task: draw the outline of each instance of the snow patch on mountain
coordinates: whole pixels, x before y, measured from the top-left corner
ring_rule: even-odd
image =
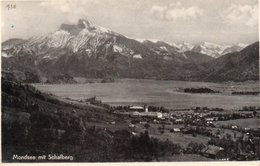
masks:
[[[127,37],[127,38],[135,40],[141,43],[146,42],[144,41],[149,41],[155,43],[159,42],[160,41],[162,40],[154,39],[147,39],[139,38],[135,38]]]
[[[34,45],[38,45],[42,43],[43,44],[45,45],[46,41],[48,37],[44,35],[40,36],[34,36],[28,39],[23,45],[25,47],[29,47]]]
[[[110,29],[102,27],[103,26],[96,26],[98,25],[94,26],[100,31],[98,32],[107,33],[113,33]]]
[[[242,50],[245,46],[244,44],[243,47],[236,45],[222,45],[209,42],[202,42],[204,43],[195,46],[191,51],[198,52],[204,54],[205,54],[214,58],[217,58],[225,54],[235,52]]]
[[[71,47],[74,53],[78,51],[80,47],[81,47],[86,43],[88,42],[88,37],[92,36],[94,35],[88,32],[87,33],[87,29],[86,31],[85,29],[81,31],[77,36],[72,38],[68,43],[68,47],[69,45],[70,49]]]
[[[182,52],[182,56],[186,59],[188,59],[188,57],[184,54],[186,53]]]
[[[171,46],[173,46],[177,48],[178,50],[178,52],[182,53],[188,51],[192,51],[200,53],[205,54],[212,57],[217,58],[225,54],[233,52],[240,51],[248,45],[241,43],[236,44],[238,45],[222,45],[214,43],[208,42],[204,42],[200,44],[196,45],[195,45],[188,43],[184,42],[186,43],[182,43],[176,44],[178,43],[172,43]]]
[[[141,43],[142,43],[148,39],[135,38],[131,38],[127,37],[130,39],[133,39]]]
[[[1,53],[2,57],[9,58],[13,56],[12,54],[8,54],[4,52]]]
[[[160,48],[165,51],[169,51],[168,50],[165,46],[161,46]]]
[[[163,59],[167,61],[171,61],[173,58],[168,56],[164,56]]]
[[[249,44],[242,43],[238,43],[237,46],[244,48],[248,46]]]
[[[173,43],[170,44],[170,45],[179,49],[181,48],[181,44]]]
[[[88,30],[87,26],[88,27],[90,27],[94,31],[98,33],[107,33],[117,35],[121,35],[119,34],[118,34],[109,29],[95,24],[89,21],[87,21],[83,20],[83,23]]]
[[[150,41],[154,43],[156,43],[162,40],[154,39],[147,39]]]
[[[177,48],[178,48],[178,52],[183,52],[190,51],[194,46],[194,45],[189,43],[183,42],[185,43],[176,44],[178,43],[172,43],[171,45]]]
[[[47,46],[51,48],[52,47],[56,48],[61,47],[65,47],[69,39],[71,38],[70,33],[67,32],[63,30],[58,30],[60,31],[57,31],[49,35],[48,38]]]
[[[113,45],[113,50],[114,52],[118,52],[121,53],[123,50],[123,48],[118,45]]]
[[[211,52],[212,52],[213,55],[214,53],[215,52],[221,55],[224,50],[229,47],[231,46],[227,45],[229,46],[214,44],[216,43],[205,42],[199,46],[203,47],[202,48]]]

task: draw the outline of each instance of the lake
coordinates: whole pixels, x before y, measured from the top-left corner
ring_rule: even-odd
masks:
[[[241,108],[244,106],[260,106],[260,96],[246,95],[231,95],[231,92],[236,91],[259,91],[259,82],[230,83],[218,83],[198,82],[176,81],[157,80],[141,79],[118,79],[112,83],[94,83],[72,84],[32,84],[38,89],[45,92],[49,92],[61,97],[68,97],[74,99],[84,99],[96,96],[99,99],[106,103],[113,105],[138,105],[145,104],[157,106],[162,106],[173,109],[182,109],[200,106],[201,107],[208,107],[213,108],[217,107],[227,109],[234,109]],[[198,88],[200,87],[205,87],[222,92],[218,94],[191,94],[180,92],[184,88]]]

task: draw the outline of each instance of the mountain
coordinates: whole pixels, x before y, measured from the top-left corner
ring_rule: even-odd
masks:
[[[2,43],[2,48],[3,50],[7,50],[16,46],[17,45],[18,45],[24,42],[24,40],[23,39],[13,38],[15,39],[10,39]]]
[[[183,42],[185,43],[175,44],[177,43],[172,43],[173,46],[178,48],[179,50],[179,52],[183,52],[190,51],[193,49],[194,45],[189,43]]]
[[[7,58],[12,56],[13,55],[9,53],[12,52],[12,53],[16,51],[17,52],[20,50],[16,46],[24,42],[26,40],[21,39],[13,38],[15,39],[10,39],[2,43],[2,57],[6,57]],[[14,48],[17,48],[15,51]]]
[[[220,57],[222,52],[225,48],[219,45],[218,45],[211,43],[205,42],[201,44],[193,47],[192,51],[208,55],[212,57],[216,58]]]
[[[86,20],[80,19],[77,25],[62,24],[58,30],[49,34],[30,38],[7,49],[2,48],[2,53],[7,56],[2,56],[4,70],[32,71],[44,77],[50,77],[54,75],[68,74],[72,76],[103,78],[111,76],[115,77],[142,78],[159,77],[165,79],[182,79],[186,76],[182,73],[190,73],[190,69],[184,66],[192,62],[182,53],[178,52],[176,48],[167,43],[161,41],[155,42],[150,41],[140,42],[94,24]],[[6,42],[2,43],[3,48],[6,48]]]
[[[171,45],[165,42],[161,41],[154,41],[146,40],[142,42],[143,45],[152,50],[158,54],[159,54],[165,57],[163,58],[167,60],[167,56],[169,60],[171,58],[178,57],[180,59],[187,58],[186,56],[178,51],[178,48]]]
[[[188,59],[190,59],[193,63],[200,64],[208,62],[212,60],[214,60],[214,58],[210,56],[200,53],[191,51],[188,51],[184,52],[184,53]]]
[[[230,53],[241,51],[242,49],[246,47],[247,46],[242,45],[244,46],[237,45],[232,46],[228,47],[222,51],[222,55],[224,55]]]
[[[206,69],[205,71],[201,72],[201,75],[205,81],[231,81],[229,80],[238,81],[255,80],[259,80],[259,42],[257,42],[250,45],[248,46],[244,49],[239,52],[230,53],[222,56],[221,57],[207,63],[203,65]]]
[[[183,42],[185,43],[176,44],[178,43],[172,43],[171,45],[179,50],[177,51],[181,53],[185,52],[190,51],[199,53],[210,56],[214,58],[217,58],[228,53],[237,52],[241,50],[247,46],[246,44],[241,43],[234,45],[221,45],[213,43],[208,42],[204,42],[196,45],[189,43]]]
[[[190,50],[192,51],[200,53],[205,54],[214,58],[217,58],[228,53],[237,52],[243,49],[245,46],[244,44],[232,45],[221,45],[213,43],[207,42],[202,42],[204,43],[195,46]]]
[[[199,73],[207,73],[209,66],[204,64],[213,61],[211,57],[215,58],[219,56],[224,52],[231,52],[239,48],[235,47],[230,48],[206,42],[198,46],[194,46],[188,43],[179,44],[170,44],[166,42],[157,40],[136,40],[117,33],[83,19],[80,19],[77,24],[73,25],[66,24],[62,24],[58,30],[45,35],[32,37],[26,40],[20,39],[11,39],[2,43],[2,68],[7,71],[12,71],[26,73],[34,73],[41,78],[45,77],[52,82],[74,82],[72,77],[105,78],[151,78],[160,79],[183,80],[203,80]],[[36,79],[40,81],[44,79]]]

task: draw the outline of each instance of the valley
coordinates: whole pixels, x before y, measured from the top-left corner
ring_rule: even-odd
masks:
[[[13,160],[13,154],[18,154],[18,156],[33,156],[30,158],[26,158],[26,162],[60,162],[59,158],[53,159],[38,159],[36,160],[34,156],[41,156],[48,154],[48,156],[71,156],[62,160],[66,162],[121,162],[152,161],[202,161],[225,160],[257,160],[259,155],[259,142],[258,144],[260,107],[245,107],[238,109],[234,107],[222,109],[218,108],[199,107],[195,107],[187,109],[173,109],[178,107],[165,108],[161,106],[157,106],[149,105],[147,111],[141,110],[135,111],[136,108],[141,109],[145,108],[141,106],[131,107],[129,105],[112,106],[102,102],[95,97],[91,98],[72,99],[64,96],[61,99],[61,94],[71,95],[81,94],[73,87],[74,93],[69,92],[70,88],[63,88],[63,92],[55,91],[62,84],[47,85],[45,86],[54,86],[54,88],[47,87],[55,94],[42,90],[38,84],[30,85],[15,81],[5,75],[2,78],[2,120],[3,162],[25,162],[15,157]],[[158,85],[165,84],[171,88],[167,82],[156,82],[152,80],[127,80],[127,84],[133,81],[136,87],[135,92],[140,92],[144,94],[149,91],[140,91],[139,87],[147,87],[159,90],[163,90]],[[99,88],[104,93],[104,83],[92,83],[87,85],[97,86],[102,85],[94,92],[92,88],[91,95],[95,94]],[[106,87],[114,84],[119,87],[117,79],[115,83],[105,83]],[[219,84],[207,83],[211,87],[219,88]],[[207,149],[219,149],[213,154],[209,153]],[[247,88],[248,86],[237,84],[231,86],[240,86],[240,89]],[[256,88],[256,83],[251,83],[250,89]],[[152,81],[153,87],[149,86],[147,82]],[[140,83],[145,83],[145,86],[141,86]],[[179,86],[184,84],[180,81]],[[74,84],[75,87],[81,84]],[[234,152],[238,147],[239,151]],[[82,88],[77,89],[82,92]],[[121,95],[120,99],[125,99]],[[253,144],[248,144],[251,140]],[[195,83],[186,83],[194,85]]]

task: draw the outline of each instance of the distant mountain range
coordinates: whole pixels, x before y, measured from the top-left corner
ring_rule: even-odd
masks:
[[[210,56],[214,58],[217,58],[228,53],[237,52],[241,51],[241,50],[247,46],[248,46],[247,44],[239,43],[236,45],[221,45],[213,43],[208,42],[204,42],[199,44],[193,44],[185,42],[183,43],[178,43],[180,44],[175,43],[167,44],[171,46],[174,50],[180,53],[184,53],[185,52],[190,51],[194,52],[199,53]],[[135,39],[138,41],[142,43],[152,42],[153,43],[159,43],[163,41],[152,39],[146,39],[148,40],[142,39]]]
[[[73,76],[101,78],[109,77],[126,78],[146,78],[201,81],[228,81],[259,80],[259,55],[258,42],[245,48],[245,45],[223,46],[207,42],[197,45],[193,45],[188,43],[178,44],[172,44],[161,41],[147,40],[136,40],[117,33],[103,27],[94,24],[86,20],[80,19],[77,25],[62,24],[58,30],[49,34],[30,38],[25,40],[21,39],[10,39],[2,43],[2,66],[3,70],[37,73],[41,77],[48,77],[66,74]],[[244,72],[241,72],[242,68]]]
[[[204,77],[203,78],[204,80],[215,81],[231,81],[229,80],[236,81],[257,80],[259,80],[259,42],[257,42],[247,47],[239,52],[235,52],[227,54],[205,64],[205,66],[206,70],[202,72]]]
[[[214,58],[217,58],[228,53],[241,51],[241,50],[247,46],[248,45],[243,44],[233,45],[220,45],[212,43],[206,42],[203,43],[199,45],[195,45],[192,49],[191,51],[197,52],[208,55]]]

